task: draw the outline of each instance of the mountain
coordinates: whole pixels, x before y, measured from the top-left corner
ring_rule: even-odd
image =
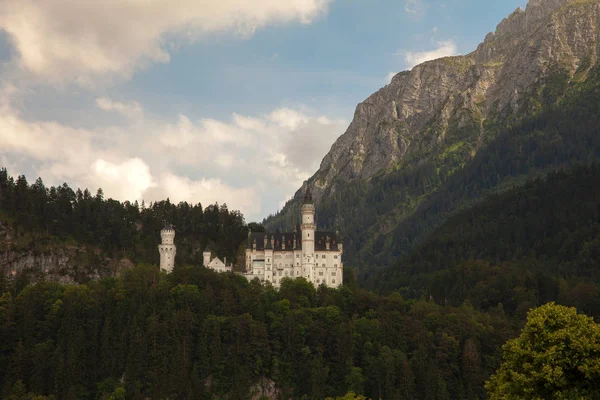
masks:
[[[531,0],[525,10],[518,9],[500,23],[471,54],[427,62],[394,76],[391,82],[357,106],[353,120],[345,133],[335,142],[316,173],[302,187],[280,213],[263,221],[268,229],[282,228],[294,222],[293,211],[307,186],[312,188],[317,204],[317,223],[324,228],[338,228],[345,243],[347,265],[359,266],[390,265],[429,230],[443,221],[452,212],[492,190],[504,190],[530,177],[566,164],[570,165],[593,156],[593,149],[578,147],[565,157],[537,165],[535,159],[516,173],[480,172],[477,179],[494,180],[465,197],[463,192],[472,182],[456,185],[456,175],[491,155],[488,147],[503,143],[512,150],[517,143],[511,139],[515,133],[530,134],[536,127],[531,121],[543,115],[552,118],[552,113],[563,106],[566,96],[572,103],[578,96],[574,87],[582,88],[593,79],[599,47],[600,21],[600,2],[593,0]],[[431,221],[425,222],[415,216],[441,192],[454,199],[461,198]],[[503,169],[523,153],[517,145],[497,166]],[[410,235],[401,238],[403,243],[391,239],[408,220]],[[560,155],[561,146],[537,139],[536,144],[552,147]],[[573,119],[567,114],[566,121]]]

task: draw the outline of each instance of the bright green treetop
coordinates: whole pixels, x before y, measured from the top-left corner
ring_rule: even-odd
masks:
[[[367,398],[361,395],[357,395],[353,392],[351,391],[342,397],[336,397],[335,399],[330,397],[325,400],[367,400]]]
[[[591,318],[578,314],[576,309],[550,303],[529,312],[526,324],[519,337],[508,341],[503,347],[503,362],[497,371],[485,385],[490,399],[581,399],[600,398],[600,327]]]

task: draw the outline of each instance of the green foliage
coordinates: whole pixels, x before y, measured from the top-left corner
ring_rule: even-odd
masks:
[[[503,347],[503,361],[499,369],[485,384],[491,400],[500,399],[585,399],[600,398],[600,327],[591,318],[578,314],[575,308],[570,308],[550,303],[528,312],[527,322],[519,337],[510,340]]]
[[[349,392],[343,396],[339,396],[334,398],[330,397],[326,398],[326,400],[368,400],[367,398],[361,395],[357,395],[353,392],[351,391]]]
[[[558,301],[567,305],[573,305],[592,315],[600,315],[600,299],[598,295],[600,276],[597,267],[600,260],[600,164],[587,167],[580,167],[570,171],[552,172],[543,179],[532,180],[524,186],[499,195],[489,197],[483,203],[455,215],[439,228],[394,267],[386,270],[376,279],[379,289],[385,291],[400,290],[407,297],[431,296],[436,302],[460,305],[467,299],[476,309],[491,310],[502,304],[504,311],[522,318],[528,309],[550,301]]]
[[[122,387],[118,387],[110,396],[108,400],[126,400],[126,392],[124,388]]]
[[[314,399],[342,396],[352,390],[357,398],[422,399],[449,396],[454,398],[481,399],[485,394],[474,389],[465,397],[469,387],[482,388],[485,378],[499,366],[494,352],[517,330],[507,318],[493,318],[465,306],[453,307],[422,301],[406,301],[397,293],[384,297],[358,289],[314,287],[303,279],[284,281],[281,291],[253,282],[246,282],[231,274],[219,274],[197,267],[182,268],[170,275],[159,273],[155,267],[141,265],[125,272],[123,276],[76,286],[44,282],[28,286],[14,296],[8,293],[0,296],[0,392],[3,398],[14,395],[18,400],[32,392],[61,399],[88,399],[92,400],[160,398],[183,399],[227,398],[244,400],[262,381],[272,380],[283,397]]]

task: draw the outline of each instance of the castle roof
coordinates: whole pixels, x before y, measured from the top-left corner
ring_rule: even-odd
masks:
[[[261,251],[265,249],[271,249],[275,251],[282,251],[298,250],[302,249],[302,237],[299,227],[296,233],[294,232],[277,233],[273,234],[269,233],[261,232],[252,233],[249,238],[248,248],[252,249],[255,241],[256,243],[256,250]],[[327,251],[326,243],[329,239],[330,245],[329,251],[338,251],[338,244],[337,235],[335,232],[323,231],[315,231],[315,251]],[[294,237],[296,240],[296,247],[294,247]],[[283,243],[285,243],[285,250],[283,247]],[[265,245],[265,236],[267,240]],[[273,245],[271,244],[271,240],[273,240]]]
[[[212,267],[210,268],[219,267],[226,267],[225,263],[218,257],[213,258],[207,267]]]

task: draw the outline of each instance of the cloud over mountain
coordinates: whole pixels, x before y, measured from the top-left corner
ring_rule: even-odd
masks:
[[[452,40],[447,40],[445,41],[440,41],[436,43],[438,47],[433,50],[429,50],[420,52],[407,52],[405,55],[405,61],[406,67],[410,69],[424,62],[444,57],[453,56],[458,54],[457,49],[456,43]]]

